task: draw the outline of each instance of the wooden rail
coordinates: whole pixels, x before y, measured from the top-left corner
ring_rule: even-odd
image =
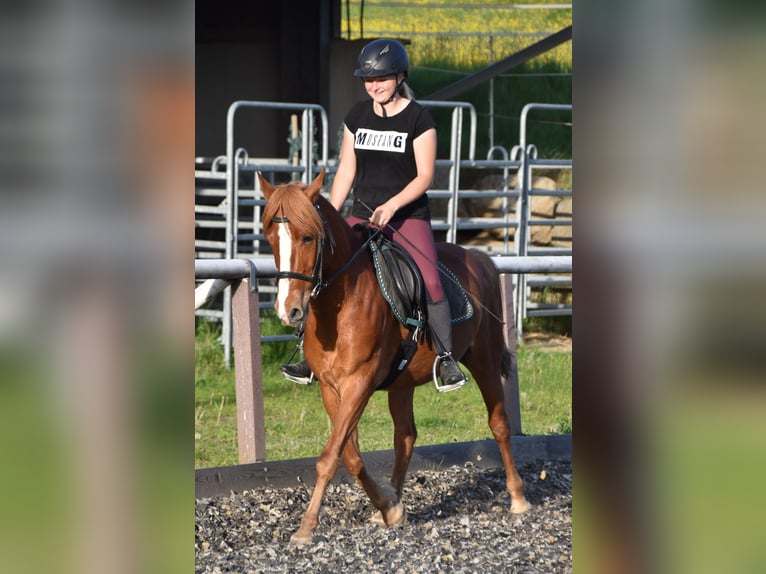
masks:
[[[195,469],[195,498],[203,498],[228,495],[232,492],[239,492],[263,487],[280,488],[302,485],[314,486],[316,479],[316,456],[289,460],[259,462],[220,467]],[[407,472],[445,468],[456,465],[461,466],[469,462],[480,468],[503,468],[503,463],[495,439],[487,439],[478,441],[422,446],[415,446]],[[541,460],[548,461],[572,461],[572,434],[555,435],[513,436],[511,442],[515,463],[519,466]],[[382,450],[363,453],[365,465],[371,474],[380,476],[390,473],[394,457],[393,450]],[[333,480],[334,484],[349,484],[355,481],[340,464]]]

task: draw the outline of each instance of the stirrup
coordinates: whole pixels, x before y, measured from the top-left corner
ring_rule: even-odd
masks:
[[[440,384],[438,373],[440,363],[444,360],[454,361],[450,353],[444,353],[435,357],[432,369],[432,376],[434,384],[438,392],[447,392],[459,389],[466,384],[467,379],[455,362],[455,367],[464,377],[460,380],[451,384]]]
[[[301,385],[308,385],[312,383],[315,376],[304,359],[296,363],[287,364],[281,365],[280,370],[284,378]]]

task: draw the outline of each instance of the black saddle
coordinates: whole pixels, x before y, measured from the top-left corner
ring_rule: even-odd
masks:
[[[414,353],[418,341],[427,328],[427,306],[425,285],[419,269],[407,251],[387,238],[381,233],[376,233],[367,225],[358,224],[353,228],[370,236],[369,247],[381,291],[396,317],[409,331],[409,336],[404,339],[394,361],[391,371],[386,379],[377,389],[382,389],[390,385],[404,368]],[[438,263],[443,287],[449,303],[453,325],[469,319],[473,314],[473,308],[467,295],[456,276],[442,263]]]
[[[371,253],[381,291],[399,321],[409,327],[423,328],[427,319],[426,290],[421,273],[411,256],[400,246],[379,233],[369,243]],[[473,307],[467,294],[455,274],[439,261],[438,264],[443,289],[449,303],[452,325],[458,324],[470,318],[473,314]],[[357,225],[354,229],[372,231],[367,226]]]
[[[427,308],[425,295],[426,291],[420,271],[411,256],[405,251],[386,238],[381,234],[377,234],[369,244],[376,273],[382,293],[398,320],[407,327],[416,330],[415,338],[425,327]]]

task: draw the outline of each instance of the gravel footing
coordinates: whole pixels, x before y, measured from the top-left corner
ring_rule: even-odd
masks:
[[[384,528],[369,521],[374,509],[360,486],[355,484],[331,484],[325,495],[319,523],[311,545],[300,546],[289,544],[290,536],[297,530],[311,494],[311,487],[261,488],[223,497],[197,499],[196,503],[195,538],[196,573],[280,573],[285,572],[340,573],[388,573],[392,574],[494,572],[523,573],[568,573],[572,571],[571,542],[572,474],[570,461],[532,463],[518,466],[532,509],[523,515],[510,514],[510,497],[505,488],[505,476],[502,469],[478,468],[472,463],[442,469],[418,471],[409,474],[404,489],[403,502],[407,511],[407,523],[400,526]]]

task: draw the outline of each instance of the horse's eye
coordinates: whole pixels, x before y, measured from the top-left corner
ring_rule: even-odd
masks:
[[[311,243],[314,239],[315,238],[311,235],[304,235],[302,238],[302,242],[305,244]]]

